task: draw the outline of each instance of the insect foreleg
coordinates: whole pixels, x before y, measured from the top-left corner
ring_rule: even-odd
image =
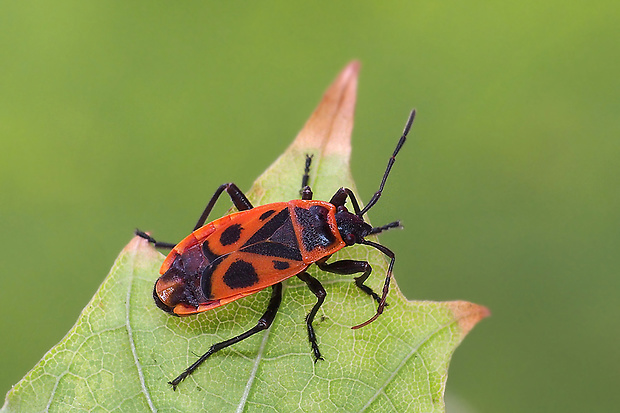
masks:
[[[369,263],[365,261],[349,260],[341,260],[331,263],[321,262],[317,262],[317,264],[321,270],[342,275],[354,274],[363,272],[362,276],[355,277],[355,283],[361,290],[375,299],[379,304],[381,301],[381,297],[368,286],[364,284],[372,272],[372,268]]]

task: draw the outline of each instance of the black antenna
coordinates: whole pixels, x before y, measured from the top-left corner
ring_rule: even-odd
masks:
[[[370,235],[378,234],[380,233],[390,229],[397,228],[403,228],[403,227],[400,221],[395,221],[388,224],[379,227],[375,227],[367,234]]]
[[[394,151],[388,162],[388,164],[380,185],[379,189],[373,196],[369,202],[357,215],[361,217],[371,208],[375,205],[381,196],[388,176],[395,161],[396,156],[404,144],[407,136],[414,120],[417,111],[413,109],[410,114],[406,124],[402,135]]]

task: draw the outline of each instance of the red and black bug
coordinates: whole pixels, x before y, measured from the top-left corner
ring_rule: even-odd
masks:
[[[376,234],[401,225],[398,221],[374,228],[363,220],[363,215],[375,205],[381,196],[396,156],[405,142],[415,116],[415,110],[410,114],[401,137],[389,161],[378,190],[361,210],[352,190],[341,187],[328,202],[312,200],[312,192],[308,184],[311,157],[307,155],[300,199],[254,207],[233,182],[221,185],[210,200],[191,234],[177,244],[159,242],[137,229],[136,234],[146,239],[157,247],[171,250],[160,270],[161,277],[155,283],[153,297],[158,308],[174,315],[183,316],[199,313],[218,307],[271,286],[272,294],[266,311],[253,328],[231,339],[212,345],[208,351],[170,383],[174,388],[212,354],[268,328],[272,324],[281,302],[283,281],[295,275],[306,283],[318,300],[306,318],[307,330],[315,361],[322,359],[313,326],[314,319],[326,296],[326,291],[318,280],[305,271],[313,263],[322,270],[338,274],[362,274],[354,279],[357,286],[379,303],[376,314],[368,320],[351,328],[356,329],[367,325],[376,319],[385,309],[395,256],[387,247],[365,239],[368,235]],[[389,257],[390,261],[381,296],[364,284],[373,269],[367,261],[343,260],[327,263],[331,255],[343,248],[355,244],[363,244],[377,249]],[[205,224],[209,215],[217,200],[224,190],[228,193],[234,205],[239,211]],[[353,208],[353,214],[344,206],[348,198]]]

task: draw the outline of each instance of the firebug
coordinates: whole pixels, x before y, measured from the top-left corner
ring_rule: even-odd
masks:
[[[385,309],[395,257],[394,253],[386,247],[364,238],[401,225],[396,221],[380,227],[373,227],[364,221],[363,217],[379,200],[396,157],[405,142],[416,113],[413,109],[406,123],[404,130],[388,163],[379,187],[365,207],[361,209],[353,192],[347,188],[340,188],[329,201],[312,200],[312,190],[308,185],[311,157],[307,156],[302,180],[301,199],[274,203],[254,207],[234,183],[223,184],[215,192],[190,235],[177,244],[160,242],[138,229],[136,234],[152,243],[156,247],[170,250],[160,270],[161,275],[154,285],[153,297],[157,307],[175,316],[186,316],[210,310],[269,287],[273,288],[271,298],[265,312],[254,327],[235,337],[212,345],[209,350],[170,383],[174,389],[202,363],[215,352],[239,342],[270,327],[280,306],[282,295],[282,281],[295,276],[305,282],[318,300],[306,317],[307,332],[315,361],[322,359],[313,326],[313,321],[327,294],[320,282],[305,270],[314,263],[323,271],[345,275],[362,273],[354,279],[357,287],[377,301],[378,307],[374,317],[352,328],[361,328],[374,321]],[[343,260],[327,263],[331,255],[343,248],[356,244],[366,245],[377,249],[391,259],[380,296],[364,283],[373,269],[367,261]],[[205,224],[217,200],[225,190],[238,211]],[[354,212],[349,211],[344,205],[348,197]]]

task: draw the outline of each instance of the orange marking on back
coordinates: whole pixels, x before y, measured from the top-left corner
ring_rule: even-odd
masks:
[[[200,241],[205,239],[211,234],[215,231],[215,227],[212,223],[208,223],[199,228],[192,233],[192,234],[196,239]]]
[[[173,311],[179,315],[188,315],[203,312],[226,304],[256,292],[301,273],[311,264],[327,257],[346,246],[340,235],[335,218],[335,206],[326,201],[304,200],[294,200],[287,202],[281,202],[259,206],[250,210],[233,213],[215,220],[194,231],[173,248],[161,267],[161,274],[165,273],[179,255],[186,254],[189,249],[206,242],[212,255],[216,257],[223,257],[210,275],[210,299],[196,307],[182,303],[177,304]],[[267,255],[264,251],[260,252],[240,251],[241,247],[265,225],[287,207],[302,261],[289,257],[276,255],[283,253],[275,252],[274,256]],[[295,208],[308,209],[313,206],[321,206],[327,210],[326,222],[335,241],[326,246],[315,247],[312,251],[307,251],[303,244],[302,234],[303,228],[296,215]],[[242,277],[225,280],[226,273],[232,264],[243,260],[243,265],[251,265],[250,269],[255,271],[254,278],[249,281],[242,278],[245,273],[237,273]],[[234,236],[223,233],[234,225],[238,226]]]
[[[213,272],[211,276],[211,299],[229,302],[263,289],[301,273],[309,266],[302,261],[298,261],[237,251],[224,258],[225,259]],[[244,261],[251,264],[256,272],[257,277],[257,281],[253,284],[249,286],[240,288],[231,288],[224,280],[225,275],[231,264],[237,261]],[[273,260],[288,263],[289,267],[283,270],[275,270]]]

